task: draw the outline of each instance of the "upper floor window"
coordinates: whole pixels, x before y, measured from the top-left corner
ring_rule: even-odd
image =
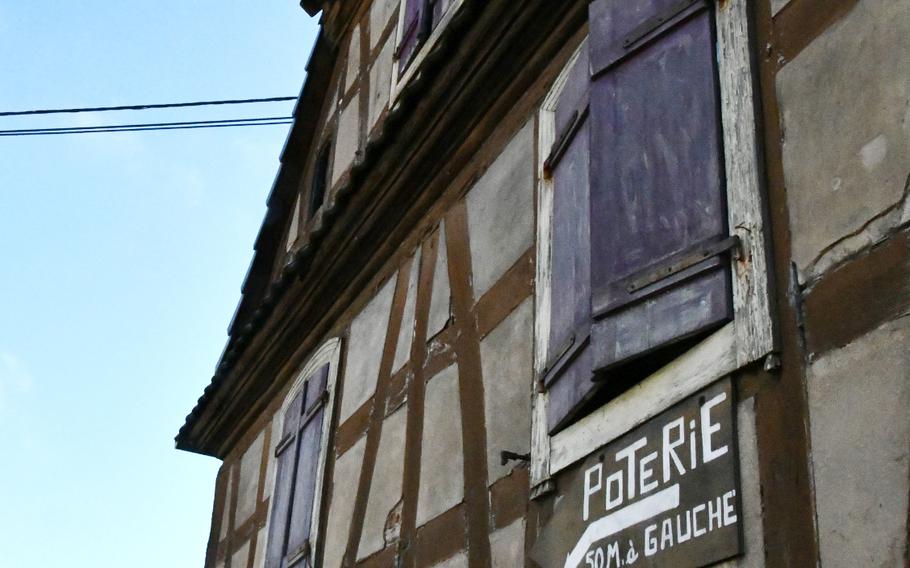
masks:
[[[331,142],[326,142],[321,148],[314,164],[309,196],[307,216],[309,220],[315,215],[322,205],[325,199],[329,183],[329,169],[331,154]]]
[[[590,38],[582,50],[555,105],[557,136],[544,168],[554,183],[554,218],[552,248],[552,297],[547,371],[543,382],[551,391],[549,430],[559,429],[597,390],[618,390],[649,374],[673,358],[680,344],[730,321],[733,317],[727,220],[717,72],[715,62],[711,12],[703,1],[680,10],[678,2],[645,14],[623,2],[596,2],[591,5]]]
[[[318,534],[319,516],[329,428],[333,408],[335,380],[337,376],[341,340],[333,339],[322,346],[303,368],[275,420],[280,420],[281,437],[275,449],[277,467],[270,513],[265,568],[285,568],[313,566],[315,547]]]
[[[731,339],[719,362],[705,363],[728,371],[725,361],[747,364],[772,350],[767,267],[765,256],[745,1],[737,0],[715,7],[715,0],[653,0],[645,3],[595,0],[589,4],[589,36],[555,84],[541,111],[540,143],[542,151],[539,232],[540,281],[538,306],[543,316],[537,327],[538,368],[544,401],[538,415],[539,436],[554,435],[679,358],[722,327]]]
[[[432,47],[435,42],[438,31],[444,28],[451,16],[460,6],[463,0],[401,0],[399,23],[399,30],[397,47],[395,52],[396,68],[393,78],[396,85],[405,83],[419,63],[426,50]]]

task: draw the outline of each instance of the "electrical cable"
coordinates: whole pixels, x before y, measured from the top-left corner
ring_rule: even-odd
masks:
[[[221,105],[250,104],[289,101],[298,99],[294,96],[280,97],[255,98],[247,99],[234,99],[206,101],[129,105],[102,107],[68,108],[60,109],[41,109],[18,111],[8,111],[0,112],[0,117],[32,115],[60,114],[67,113],[98,112],[176,108]]]
[[[189,129],[235,127],[246,126],[291,124],[293,121],[292,117],[261,117],[259,118],[247,118],[220,120],[147,123],[99,126],[46,128],[6,130],[0,130],[0,137],[75,134],[150,131]]]

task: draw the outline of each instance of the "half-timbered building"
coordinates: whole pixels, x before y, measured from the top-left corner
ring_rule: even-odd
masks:
[[[177,435],[177,448],[221,458],[205,568],[381,567],[856,566],[896,566],[908,563],[910,434],[910,2],[891,0],[303,0],[302,8],[322,21],[225,350],[209,385]]]

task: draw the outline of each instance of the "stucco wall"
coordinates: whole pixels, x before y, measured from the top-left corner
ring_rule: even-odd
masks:
[[[910,339],[907,320],[900,307],[906,301],[907,287],[899,284],[877,290],[885,308],[877,310],[870,304],[877,291],[861,292],[862,280],[846,281],[854,261],[874,266],[878,246],[894,238],[910,217],[910,3],[885,0],[862,0],[828,28],[779,71],[777,82],[783,137],[783,162],[792,237],[793,261],[810,304],[805,329],[811,341],[806,383],[814,494],[820,559],[822,566],[897,566],[906,561],[910,436]],[[884,323],[852,339],[846,331],[857,325],[849,310],[863,311],[863,306],[840,307],[837,302],[856,302],[847,291],[865,295],[862,300]],[[898,253],[886,262],[906,263],[907,251]],[[811,294],[817,287],[829,305],[823,307]],[[901,268],[892,266],[896,278],[903,278]]]

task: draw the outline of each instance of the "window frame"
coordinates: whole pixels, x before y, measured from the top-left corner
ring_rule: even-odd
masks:
[[[293,566],[313,566],[319,548],[321,535],[319,531],[326,465],[329,454],[330,429],[334,417],[336,388],[342,348],[342,338],[336,337],[324,342],[303,365],[298,373],[281,406],[274,416],[272,431],[280,433],[284,430],[284,421],[289,407],[296,394],[300,392],[308,379],[325,364],[329,364],[326,386],[327,399],[324,404],[324,410],[318,462],[316,468],[316,481],[314,491],[313,508],[311,516],[309,559],[299,558]],[[269,510],[264,530],[264,539],[262,543],[263,551],[267,550],[277,487],[277,460],[275,453],[281,438],[279,433],[278,439],[272,440],[272,447],[270,451],[270,466],[272,472],[269,477],[271,488]]]
[[[300,214],[302,198],[298,192],[294,200],[291,211],[291,217],[286,241],[285,252],[290,252],[295,246],[300,236]]]
[[[326,138],[319,147],[318,151],[315,155],[306,202],[306,222],[311,222],[319,213],[326,201],[331,190],[331,180],[332,156],[334,147],[332,138]],[[317,190],[319,199],[316,204]]]
[[[393,58],[393,66],[391,75],[390,106],[393,106],[404,87],[418,71],[427,55],[438,42],[442,32],[464,4],[464,0],[451,0],[451,3],[427,39],[422,43],[416,46],[414,54],[405,72],[399,77],[399,68],[400,60],[397,56]],[[398,22],[395,35],[395,50],[397,54],[403,35],[407,0],[399,0]]]
[[[548,392],[538,387],[537,379],[543,372],[547,361],[551,300],[550,280],[553,201],[553,181],[545,174],[543,164],[556,138],[555,123],[556,104],[585,39],[566,64],[541,105],[538,115],[538,176],[536,266],[534,350],[535,388],[533,399],[531,447],[531,477],[532,497],[538,497],[554,490],[553,476],[626,432],[700,389],[744,366],[769,356],[776,350],[776,337],[771,305],[769,262],[766,230],[767,220],[762,195],[757,113],[754,97],[756,74],[752,59],[747,0],[715,0],[714,5],[727,208],[730,234],[738,236],[741,242],[739,254],[731,260],[733,292],[734,318],[677,358],[603,406],[573,422],[552,436],[548,434],[547,417]]]

